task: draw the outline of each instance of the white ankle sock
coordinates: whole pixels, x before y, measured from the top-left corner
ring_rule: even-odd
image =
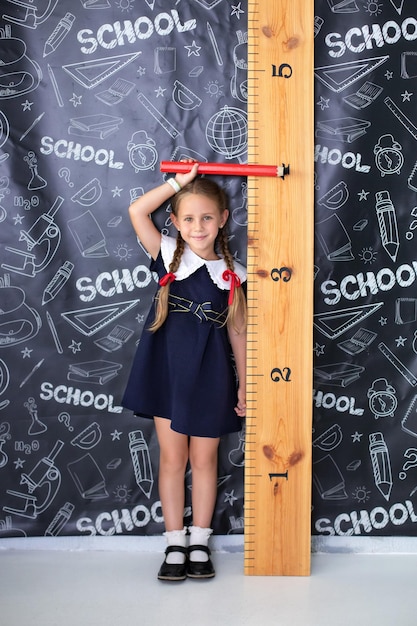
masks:
[[[203,528],[195,526],[191,526],[189,529],[190,536],[189,545],[201,545],[208,546],[208,542],[213,530],[209,528]],[[192,550],[189,555],[190,561],[206,562],[209,558],[206,552],[199,550]]]
[[[167,546],[179,546],[186,547],[186,529],[184,528],[181,530],[168,531],[163,533],[167,541]],[[178,551],[174,551],[169,553],[166,557],[166,562],[169,564],[183,564],[185,561],[185,554]]]

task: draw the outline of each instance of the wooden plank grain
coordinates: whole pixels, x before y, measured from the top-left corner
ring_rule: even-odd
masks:
[[[248,0],[248,161],[252,163],[283,163],[290,166],[290,173],[284,180],[249,177],[248,182],[248,403],[245,451],[245,575],[308,575],[310,570],[312,371],[314,159],[313,78],[314,0]]]

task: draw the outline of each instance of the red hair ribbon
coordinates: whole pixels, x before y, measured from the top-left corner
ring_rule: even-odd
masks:
[[[170,272],[166,274],[159,280],[159,285],[161,286],[165,286],[175,281],[176,277],[174,273]]]
[[[227,281],[231,280],[231,286],[229,294],[228,303],[229,307],[232,304],[234,296],[234,291],[236,287],[240,287],[241,286],[241,282],[239,276],[231,270],[228,269],[224,271],[222,276],[225,281]]]

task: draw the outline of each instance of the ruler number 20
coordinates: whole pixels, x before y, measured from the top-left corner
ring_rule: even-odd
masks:
[[[278,382],[282,380],[284,382],[292,382],[291,379],[291,370],[288,366],[283,368],[274,368],[271,372],[271,378],[273,382]]]

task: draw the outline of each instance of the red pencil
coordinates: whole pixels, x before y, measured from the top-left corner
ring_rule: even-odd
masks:
[[[289,173],[289,166],[281,165],[282,166],[272,165],[239,164],[199,162],[198,167],[198,173],[202,174],[221,175],[244,176],[255,176],[282,177]],[[194,163],[188,162],[161,161],[160,166],[161,172],[176,173],[188,173],[191,169]]]

